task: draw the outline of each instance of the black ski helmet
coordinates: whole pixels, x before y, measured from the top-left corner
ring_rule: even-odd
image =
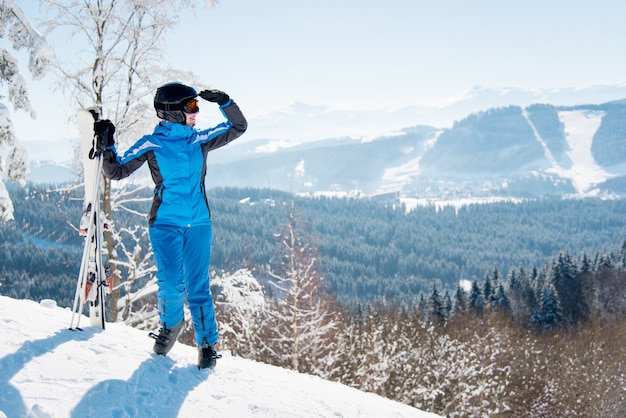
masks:
[[[188,101],[197,96],[197,91],[193,88],[178,82],[172,82],[162,85],[157,90],[154,99],[154,105],[158,117],[166,121],[180,123],[184,124],[186,120],[183,110]]]

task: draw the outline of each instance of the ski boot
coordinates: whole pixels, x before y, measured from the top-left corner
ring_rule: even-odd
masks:
[[[203,345],[198,347],[198,369],[203,369],[207,368],[213,370],[216,365],[216,360],[222,357],[221,355],[217,353],[215,349],[215,345],[209,345],[208,343],[204,343]]]
[[[149,333],[149,337],[155,339],[153,350],[158,355],[166,355],[171,349],[178,338],[182,332],[184,327],[184,319],[178,324],[171,328],[162,327],[158,335],[154,333]]]

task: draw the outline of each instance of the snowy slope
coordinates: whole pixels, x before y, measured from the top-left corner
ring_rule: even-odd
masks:
[[[570,147],[568,154],[573,164],[571,168],[562,172],[561,176],[571,180],[578,194],[583,195],[590,192],[594,186],[603,182],[612,177],[612,175],[605,171],[602,167],[598,166],[592,154],[591,149],[594,135],[601,124],[604,113],[596,111],[577,110],[579,111],[562,111],[558,113],[561,123],[563,123],[567,141]]]
[[[381,397],[317,378],[227,355],[219,361],[215,372],[196,370],[196,349],[178,343],[167,358],[151,354],[151,341],[145,332],[120,324],[109,324],[105,331],[89,328],[81,332],[68,330],[71,311],[57,307],[53,301],[33,302],[0,296],[0,325],[2,340],[0,347],[0,417],[190,417],[432,417],[436,416]]]
[[[530,119],[527,110],[523,108],[522,113],[529,124],[537,141],[542,145],[546,158],[552,166],[547,172],[554,173],[562,178],[570,180],[578,195],[583,196],[592,195],[598,192],[592,188],[614,176],[597,164],[592,154],[591,150],[594,136],[601,124],[605,112],[588,110],[558,111],[559,121],[563,124],[565,136],[569,147],[567,154],[572,167],[565,168],[560,166],[550,151],[545,141],[541,136]]]

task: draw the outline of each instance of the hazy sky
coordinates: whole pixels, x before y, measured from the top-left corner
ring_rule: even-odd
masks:
[[[192,70],[206,83],[229,93],[251,117],[289,106],[295,102],[360,109],[387,109],[410,105],[437,105],[459,96],[474,86],[536,88],[583,87],[626,83],[626,1],[534,0],[517,1],[497,0],[384,0],[221,0],[217,7],[184,14],[182,24],[168,37],[170,64],[176,68]],[[40,82],[30,86],[39,120],[25,124],[28,118],[14,117],[19,136],[31,140],[74,111],[68,105],[50,104],[50,95]],[[47,122],[48,118],[64,112],[65,116]]]
[[[521,1],[411,0],[298,0],[222,0],[216,8],[197,14],[194,25],[198,42],[184,42],[190,33],[186,30],[174,37],[181,53],[171,54],[174,60],[188,63],[209,82],[234,92],[250,103],[254,111],[288,105],[297,100],[307,103],[353,106],[368,108],[389,107],[417,104],[436,104],[461,94],[475,85],[498,87],[548,88],[624,83],[626,79],[626,1],[534,0]]]

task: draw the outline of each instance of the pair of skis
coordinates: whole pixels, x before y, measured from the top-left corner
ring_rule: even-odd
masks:
[[[113,284],[108,265],[104,262],[102,245],[106,223],[104,217],[101,213],[101,195],[100,186],[102,175],[102,154],[98,150],[98,140],[94,131],[94,123],[99,120],[99,114],[94,108],[85,110],[77,110],[77,116],[81,140],[81,150],[83,158],[85,194],[83,209],[84,213],[80,225],[80,234],[85,237],[83,253],[77,283],[70,326],[70,330],[80,330],[80,322],[84,306],[88,305],[90,323],[92,327],[105,329],[105,293],[110,293]]]

